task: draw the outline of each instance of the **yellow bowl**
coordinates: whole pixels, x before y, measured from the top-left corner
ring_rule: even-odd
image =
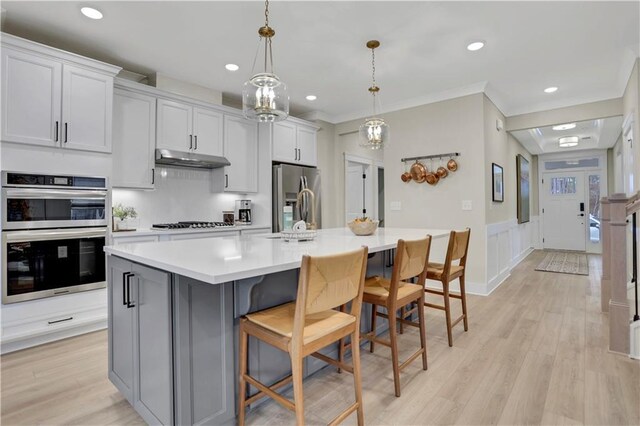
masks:
[[[379,222],[378,220],[373,220],[375,221],[359,222],[353,221],[348,223],[349,228],[355,235],[362,236],[372,235],[376,230],[378,226]]]

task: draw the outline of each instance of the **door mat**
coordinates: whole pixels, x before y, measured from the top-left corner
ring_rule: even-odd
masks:
[[[542,262],[534,270],[542,271],[581,275],[589,275],[589,268],[587,255],[582,253],[566,252],[548,252]]]

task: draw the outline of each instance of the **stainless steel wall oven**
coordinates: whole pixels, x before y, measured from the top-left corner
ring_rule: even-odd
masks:
[[[103,251],[107,233],[107,213],[108,191],[106,177],[47,175],[28,173],[2,172],[2,304],[10,303],[105,287],[105,259]]]

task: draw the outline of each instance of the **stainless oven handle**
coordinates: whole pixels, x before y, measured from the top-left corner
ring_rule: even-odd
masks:
[[[6,242],[23,242],[38,241],[82,238],[93,238],[106,237],[107,231],[105,228],[80,228],[82,229],[48,230],[30,230],[3,232]]]
[[[103,190],[60,190],[48,189],[44,190],[40,189],[16,188],[6,188],[4,190],[6,198],[42,199],[71,199],[75,198],[92,199],[106,199],[108,191]]]

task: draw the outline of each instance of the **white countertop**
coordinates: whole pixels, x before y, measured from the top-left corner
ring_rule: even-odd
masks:
[[[212,232],[210,233],[229,231],[235,231],[253,229],[271,229],[271,225],[236,225],[234,226],[223,226],[212,228],[197,228],[175,229],[162,229],[140,228],[134,231],[130,231],[112,232],[111,234],[112,238],[133,237],[139,236],[158,235],[186,234],[193,233],[205,233]]]
[[[320,229],[315,240],[303,242],[284,242],[277,234],[242,236],[233,236],[161,242],[136,243],[105,247],[106,253],[156,268],[212,284],[218,284],[230,281],[299,268],[303,255],[327,255],[353,250],[364,245],[368,246],[370,253],[396,248],[398,239],[417,239],[429,234],[436,238],[449,236],[449,230],[429,229],[380,228],[372,236],[356,236],[347,228]]]

